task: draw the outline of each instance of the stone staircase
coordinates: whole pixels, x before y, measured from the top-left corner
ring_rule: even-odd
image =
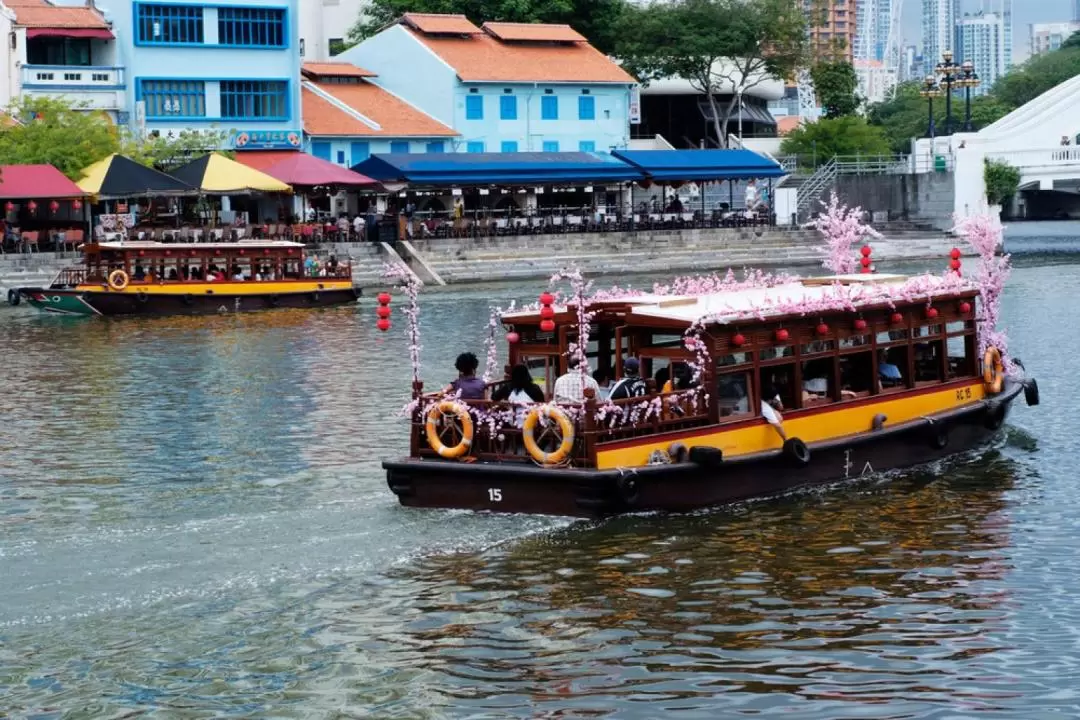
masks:
[[[381,251],[378,243],[359,242],[361,243],[322,243],[316,249],[321,260],[325,260],[331,253],[340,261],[348,258],[352,263],[353,281],[355,286],[364,289],[383,288],[387,284],[382,276],[385,259]]]

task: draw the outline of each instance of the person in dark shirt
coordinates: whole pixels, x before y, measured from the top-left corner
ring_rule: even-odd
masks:
[[[624,376],[612,388],[610,395],[611,400],[616,400],[644,396],[647,392],[646,382],[640,377],[640,362],[635,358],[628,358],[624,363]]]
[[[459,355],[456,360],[455,365],[460,377],[450,383],[448,387],[444,389],[443,393],[460,393],[460,398],[464,400],[483,400],[485,396],[486,385],[482,379],[475,377],[479,362],[476,356],[472,353],[467,352]]]

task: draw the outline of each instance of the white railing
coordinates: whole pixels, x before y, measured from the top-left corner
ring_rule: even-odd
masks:
[[[120,67],[99,66],[35,65],[23,65],[22,70],[22,83],[24,87],[44,89],[56,87],[75,88],[81,90],[115,90],[124,83],[124,69]]]
[[[1051,148],[1001,152],[988,154],[987,158],[1003,161],[1019,168],[1066,166],[1080,165],[1080,147],[1068,146],[1060,146]]]

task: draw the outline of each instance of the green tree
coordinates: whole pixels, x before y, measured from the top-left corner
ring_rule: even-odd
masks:
[[[177,133],[168,133],[156,136],[152,135],[139,139],[127,136],[121,146],[120,152],[140,163],[167,172],[177,168],[196,158],[223,147],[228,136],[228,132],[215,130],[182,130]],[[234,153],[224,152],[231,157]]]
[[[891,148],[882,128],[868,124],[864,118],[855,115],[836,118],[822,118],[815,122],[802,125],[788,135],[783,142],[781,148],[781,154],[798,156],[800,165],[811,166],[828,162],[833,156],[892,156]]]
[[[1004,161],[986,160],[984,170],[984,180],[988,203],[992,205],[1002,204],[1014,195],[1019,187],[1021,176],[1019,169]]]
[[[0,132],[0,164],[52,164],[69,178],[78,179],[83,168],[120,149],[120,130],[102,114],[75,107],[63,100],[40,96],[24,96],[7,110],[11,116],[19,119],[20,123]]]
[[[1080,74],[1080,47],[1068,46],[1061,49],[1033,57],[1027,62],[1012,70],[997,81],[991,89],[991,93],[1001,102],[1013,108],[1019,107],[1056,86]]]
[[[812,68],[811,73],[816,93],[826,117],[833,118],[857,114],[860,102],[856,94],[858,79],[853,65],[845,61],[838,62],[819,62]]]
[[[893,151],[897,153],[909,153],[911,138],[925,137],[928,129],[928,100],[918,94],[922,83],[909,82],[898,85],[894,98],[884,102],[870,105],[866,116],[870,124],[882,129]],[[978,130],[994,122],[1010,112],[1011,108],[991,94],[972,99],[972,121],[974,129]],[[946,120],[946,108],[945,97],[934,97],[934,117],[938,133],[944,133]],[[953,118],[954,128],[958,129],[962,127],[964,116],[964,97],[958,90],[953,99]]]
[[[619,31],[620,40],[616,53],[624,62],[627,69],[644,81],[673,76],[681,77],[708,99],[715,136],[724,147],[728,146],[728,123],[743,93],[770,79],[792,77],[807,55],[806,20],[798,0],[673,0],[628,8],[624,13]],[[727,95],[722,101],[717,95]]]
[[[486,21],[568,24],[584,36],[602,52],[611,53],[615,47],[620,17],[627,6],[625,0],[372,0],[359,19],[348,32],[349,40],[355,44],[372,35],[407,12],[426,13],[463,14],[478,26]]]
[[[1061,49],[1080,48],[1080,32],[1074,32],[1070,37],[1065,40],[1061,46]]]

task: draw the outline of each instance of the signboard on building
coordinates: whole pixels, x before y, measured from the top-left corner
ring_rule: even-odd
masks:
[[[640,85],[635,84],[631,87],[629,105],[629,123],[636,125],[641,123],[641,96]]]
[[[262,150],[285,149],[301,149],[301,136],[299,131],[285,130],[249,130],[247,131],[233,131],[230,136],[230,145],[237,150]]]

